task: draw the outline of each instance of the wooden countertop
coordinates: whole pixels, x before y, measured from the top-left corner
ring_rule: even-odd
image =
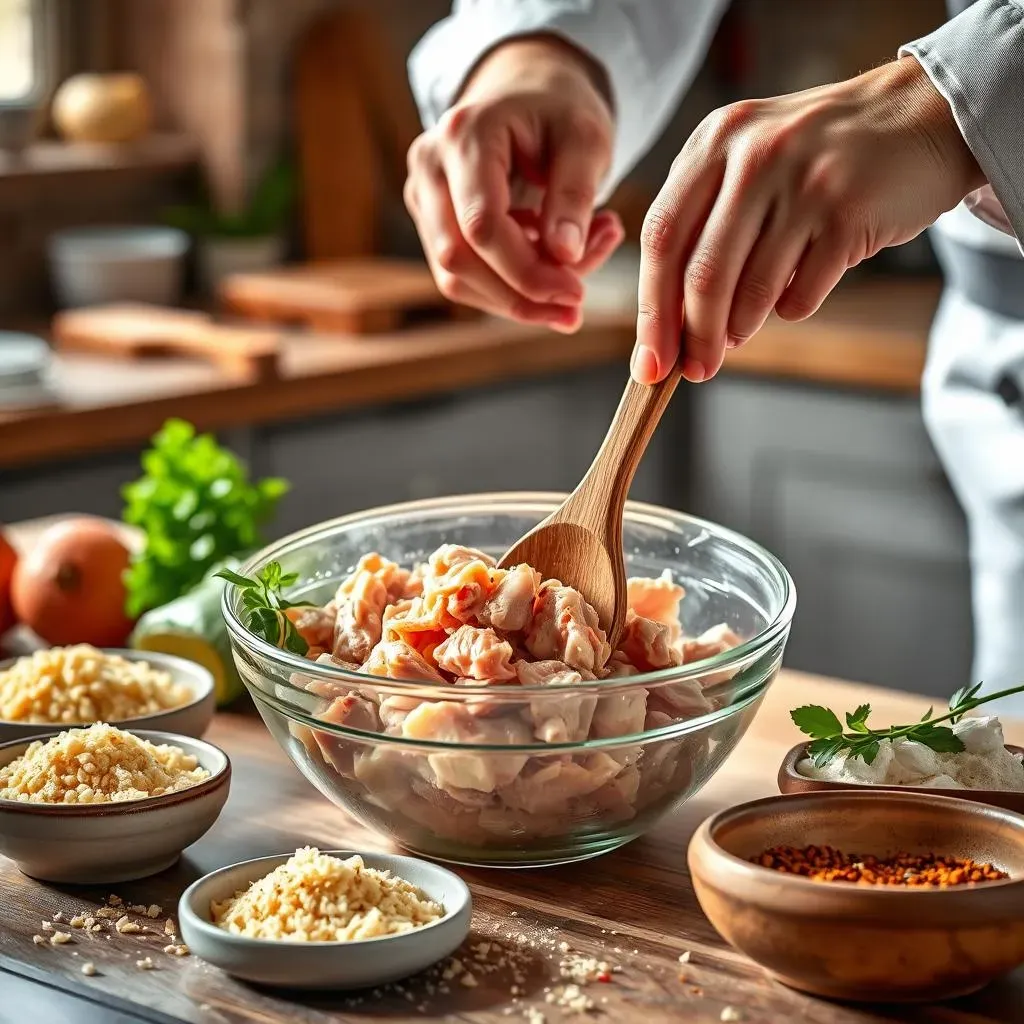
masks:
[[[79,354],[63,356],[58,371],[59,402],[51,407],[21,412],[0,412],[0,469],[143,444],[168,416],[188,417],[202,429],[219,429],[305,417],[356,407],[481,386],[628,359],[635,333],[631,313],[590,315],[584,328],[573,338],[492,319],[424,327],[370,338],[286,333],[283,355],[283,380],[269,384],[233,378],[205,364],[178,359],[130,363]],[[933,281],[865,280],[839,288],[814,318],[797,325],[772,319],[753,342],[729,355],[726,372],[913,394],[918,389],[929,325],[940,287]]]
[[[880,721],[918,718],[927,704],[922,698],[783,671],[739,747],[706,788],[650,834],[603,858],[560,869],[513,871],[458,869],[474,893],[473,944],[485,941],[515,945],[518,936],[526,936],[523,996],[513,1005],[509,970],[479,975],[475,989],[452,984],[448,993],[432,992],[423,976],[355,1000],[341,995],[294,999],[239,984],[193,956],[180,959],[163,954],[162,918],[156,922],[158,935],[87,935],[75,930],[73,945],[36,946],[31,938],[58,909],[67,918],[97,906],[110,891],[56,887],[30,881],[0,857],[0,979],[5,957],[92,994],[94,999],[116,996],[189,1024],[358,1024],[384,1018],[395,1022],[442,1021],[490,1024],[527,1019],[526,1007],[536,1007],[549,1024],[580,1019],[545,1003],[544,991],[560,983],[558,942],[621,967],[611,983],[586,986],[599,1011],[584,1019],[611,1024],[641,1020],[653,1024],[685,1021],[712,1024],[729,1005],[749,1024],[893,1024],[1019,1024],[1024,998],[1024,969],[975,996],[939,1006],[885,1009],[836,1005],[800,995],[768,980],[758,968],[723,944],[697,907],[685,866],[686,844],[697,823],[719,808],[775,792],[774,775],[784,753],[796,738],[787,710],[811,698],[840,710],[870,701]],[[297,772],[253,713],[219,713],[207,737],[231,754],[234,771],[232,792],[222,818],[174,869],[152,879],[114,887],[126,903],[157,904],[172,913],[182,889],[199,875],[231,862],[288,851],[307,843],[325,848],[388,849],[387,843],[329,804]],[[1024,723],[1008,723],[1007,738],[1024,742]],[[141,972],[135,961],[151,953],[157,969]],[[693,953],[681,982],[678,956],[688,949]],[[87,960],[96,964],[96,976],[84,978],[80,965]]]

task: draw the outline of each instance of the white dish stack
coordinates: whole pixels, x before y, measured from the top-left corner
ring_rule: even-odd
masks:
[[[0,411],[51,403],[57,397],[53,387],[53,354],[46,342],[30,334],[0,331]]]

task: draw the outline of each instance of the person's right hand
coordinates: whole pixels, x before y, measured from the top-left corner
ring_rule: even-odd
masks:
[[[594,212],[595,196],[610,163],[613,140],[612,116],[592,68],[582,54],[555,38],[516,39],[498,47],[475,68],[457,101],[436,126],[420,135],[410,148],[404,198],[422,240],[425,254],[441,292],[449,299],[522,322],[546,324],[565,333],[579,328],[584,276],[603,263],[623,239],[622,224],[613,212]],[[524,181],[541,192],[540,209],[516,209],[516,186]]]

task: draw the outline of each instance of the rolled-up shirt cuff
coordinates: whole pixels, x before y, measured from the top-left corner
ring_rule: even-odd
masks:
[[[929,35],[900,47],[899,56],[912,55],[923,67],[933,84],[948,102],[961,133],[1001,203],[1014,230],[1019,246],[1024,240],[1024,106],[1024,8],[1018,0],[978,0],[970,8]]]
[[[553,33],[582,51],[605,70],[609,81],[617,124],[611,165],[598,198],[602,203],[637,159],[637,141],[629,126],[642,126],[645,122],[644,104],[651,84],[644,56],[632,22],[617,4],[596,5],[587,10],[560,8],[550,3],[512,2],[465,7],[457,17],[451,17],[435,25],[418,44],[409,58],[410,79],[424,125],[431,127],[454,102],[468,75],[488,52],[506,40],[538,33]]]

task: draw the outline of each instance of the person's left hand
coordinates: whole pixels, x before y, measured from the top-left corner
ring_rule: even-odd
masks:
[[[885,247],[908,241],[986,181],[960,133],[948,105],[915,59],[908,57],[845,82],[779,98],[739,102],[709,115],[685,144],[647,216],[642,234],[637,333],[631,372],[640,383],[651,384],[665,377],[680,357],[680,338],[684,339],[682,374],[693,383],[709,379],[720,369],[726,348],[741,345],[761,328],[773,308],[783,319],[800,320],[812,315],[847,270]]]

